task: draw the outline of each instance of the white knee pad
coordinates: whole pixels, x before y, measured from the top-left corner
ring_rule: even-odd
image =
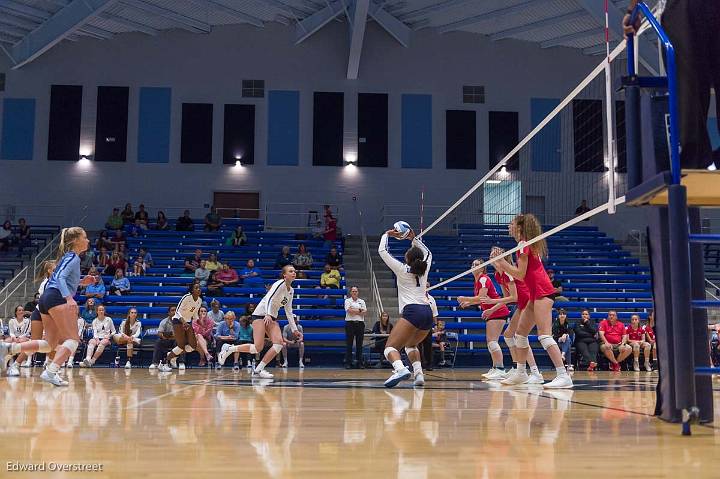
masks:
[[[186,344],[184,348],[185,352],[190,353],[194,351],[194,348],[191,347],[193,346],[187,345]]]
[[[504,340],[506,344],[509,348],[516,347],[516,343],[514,338],[513,337],[509,337],[503,336]]]
[[[406,354],[408,354],[408,355],[413,352],[417,352],[419,351],[417,347],[406,347],[405,350]]]
[[[248,351],[252,354],[257,354],[258,352],[256,347],[255,344],[250,344],[250,351]]]
[[[557,346],[557,344],[553,337],[549,335],[540,335],[539,334],[538,339],[542,346],[546,351],[551,347],[553,346]]]
[[[184,350],[177,346],[175,346],[171,351],[177,356],[179,356],[183,351]]]
[[[280,353],[281,352],[283,348],[282,344],[273,344],[272,348],[274,349],[276,353]]]
[[[501,348],[498,342],[499,341],[490,341],[487,343],[488,349],[491,353],[501,351]]]
[[[72,339],[68,339],[64,341],[62,345],[70,351],[72,357],[74,355],[78,347],[79,343],[78,341]]]
[[[52,350],[48,342],[44,340],[38,340],[38,348],[37,352],[42,353],[48,353]]]
[[[514,340],[517,348],[529,348],[529,341],[527,336],[523,336],[518,334],[515,334]]]
[[[398,352],[397,349],[396,349],[392,347],[386,347],[383,353],[386,359],[389,359],[389,354],[392,352]]]

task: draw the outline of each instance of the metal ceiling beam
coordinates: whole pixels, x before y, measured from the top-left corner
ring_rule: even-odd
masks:
[[[587,14],[583,9],[560,16],[548,18],[528,24],[504,30],[490,35],[490,39],[494,41],[509,38],[521,34],[544,28],[548,26],[569,22],[586,16]]]
[[[20,38],[23,38],[28,32],[27,30],[23,29],[13,26],[2,24],[2,20],[0,20],[0,33],[2,33]]]
[[[508,7],[502,7],[465,19],[442,26],[438,28],[438,33],[445,33],[457,30],[483,22],[522,12],[523,11],[530,6],[536,6],[551,2],[555,0],[525,0],[524,2]]]
[[[209,33],[212,29],[211,25],[193,18],[188,17],[177,12],[147,2],[143,0],[122,0],[122,3],[127,6],[168,19],[184,29],[192,32]]]
[[[36,29],[27,35],[17,44],[11,48],[12,57],[16,63],[12,68],[17,69],[32,61],[50,49],[64,38],[80,28],[89,20],[114,4],[117,0],[74,0],[55,14]]]
[[[8,24],[29,30],[33,30],[39,26],[39,22],[34,22],[20,18],[7,14],[0,12],[0,23]]]
[[[582,51],[583,54],[588,55],[597,55],[606,53],[606,44],[602,43],[592,47],[584,48]],[[619,42],[615,41],[610,43],[610,51],[612,52]]]
[[[287,4],[279,0],[263,0],[265,4],[266,4],[286,13],[292,14],[290,16],[300,17],[304,17],[314,12],[314,10],[309,9],[304,6],[296,6]]]
[[[448,0],[441,3],[429,6],[403,14],[397,16],[397,18],[403,21],[406,21],[431,14],[440,12],[469,3],[475,0]]]
[[[24,15],[36,18],[43,20],[48,19],[53,13],[38,8],[32,7],[22,3],[12,0],[2,0],[2,6],[8,9]]]
[[[311,36],[340,15],[345,11],[340,0],[336,0],[328,3],[326,7],[299,22],[296,28],[296,44],[299,44]]]
[[[347,79],[354,80],[358,78],[359,67],[362,51],[370,4],[370,0],[354,0],[349,7],[350,11],[350,26],[351,30],[348,66],[347,71]]]
[[[98,16],[104,19],[123,25],[134,30],[154,36],[158,34],[158,30],[141,23],[125,18],[116,14],[106,12]]]
[[[95,35],[104,39],[111,39],[114,37],[114,33],[91,25],[86,24],[79,28],[81,31]]]
[[[560,46],[573,41],[583,39],[597,35],[604,34],[604,29],[595,28],[594,29],[578,32],[561,36],[545,41],[540,44],[541,48],[548,48],[556,46]]]
[[[384,10],[381,3],[375,3],[369,7],[369,15],[388,33],[402,45],[407,48],[409,45],[412,35],[412,30],[401,21],[391,14]]]
[[[260,28],[264,27],[264,24],[262,20],[239,10],[217,2],[213,0],[204,0],[203,4],[204,3],[212,9],[223,12],[241,20],[242,22],[250,24]]]
[[[653,74],[658,75],[660,71],[657,49],[646,35],[638,37],[639,61]],[[603,28],[605,24],[605,15],[603,2],[595,0],[577,0],[580,6],[582,6]],[[622,20],[624,15],[619,11],[617,7],[610,7],[608,11],[609,25],[610,30],[620,38],[624,38],[624,34],[622,26]],[[651,32],[650,35],[655,35]]]

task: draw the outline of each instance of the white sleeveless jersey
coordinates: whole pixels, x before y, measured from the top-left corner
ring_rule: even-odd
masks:
[[[264,316],[268,315],[276,319],[281,308],[285,309],[287,319],[293,331],[297,330],[295,323],[294,314],[292,310],[292,304],[294,296],[294,290],[291,286],[289,289],[285,285],[285,280],[282,279],[275,282],[257,306],[253,314],[255,316]]]
[[[46,288],[49,278],[45,278],[41,283],[38,289],[38,293],[41,297],[44,292]],[[39,312],[39,305],[36,305],[36,308]]]
[[[424,274],[420,277],[410,272],[410,267],[394,258],[388,251],[388,237],[387,233],[382,236],[378,250],[379,254],[388,267],[392,270],[396,277],[398,293],[399,310],[401,314],[405,306],[411,304],[429,305],[429,301],[426,296],[426,289],[427,279],[431,268],[432,258],[432,254],[420,239],[416,238],[412,240],[412,245],[422,250],[427,264],[427,268]]]
[[[198,317],[199,310],[202,304],[202,300],[200,295],[196,301],[189,292],[182,297],[177,306],[175,316],[174,314],[173,319],[180,319],[186,323],[190,323],[193,319],[197,319]]]

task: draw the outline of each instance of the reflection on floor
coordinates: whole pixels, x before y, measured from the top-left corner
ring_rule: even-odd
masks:
[[[221,473],[279,478],[354,477],[398,478],[463,477],[606,477],[619,475],[699,478],[720,476],[720,429],[696,426],[692,438],[679,436],[679,426],[653,419],[655,374],[642,373],[576,373],[576,389],[551,392],[538,387],[507,388],[479,380],[481,370],[431,371],[425,389],[412,389],[409,383],[388,391],[381,386],[388,371],[274,370],[276,381],[253,381],[247,373],[189,369],[184,375],[151,373],[146,370],[69,370],[70,388],[58,389],[38,382],[39,371],[22,371],[28,377],[0,379],[0,428],[4,461],[20,463],[103,464],[103,472],[93,477],[166,477],[174,470],[181,477],[216,476]],[[37,477],[38,472],[14,473],[17,477]],[[56,477],[76,477],[78,473],[68,473]]]

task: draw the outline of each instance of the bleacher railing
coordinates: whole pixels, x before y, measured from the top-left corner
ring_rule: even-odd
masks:
[[[301,231],[310,232],[317,223],[317,221],[321,221],[324,228],[324,205],[319,203],[268,202],[265,206],[264,215],[264,226],[267,231]],[[335,204],[329,205],[335,219],[338,219],[339,206]]]
[[[377,280],[374,269],[371,252],[364,225],[363,214],[356,201],[355,205],[358,216],[361,234],[362,250],[362,257],[368,276],[370,287],[370,295],[369,302],[375,309],[375,317],[378,317],[384,310]]]
[[[16,304],[10,304],[10,300],[18,296],[22,289],[22,298],[27,297],[28,289],[28,285],[33,279],[29,277],[30,267],[26,266],[14,277],[12,278],[0,292],[0,307],[3,311],[3,317],[7,319],[13,311]]]

